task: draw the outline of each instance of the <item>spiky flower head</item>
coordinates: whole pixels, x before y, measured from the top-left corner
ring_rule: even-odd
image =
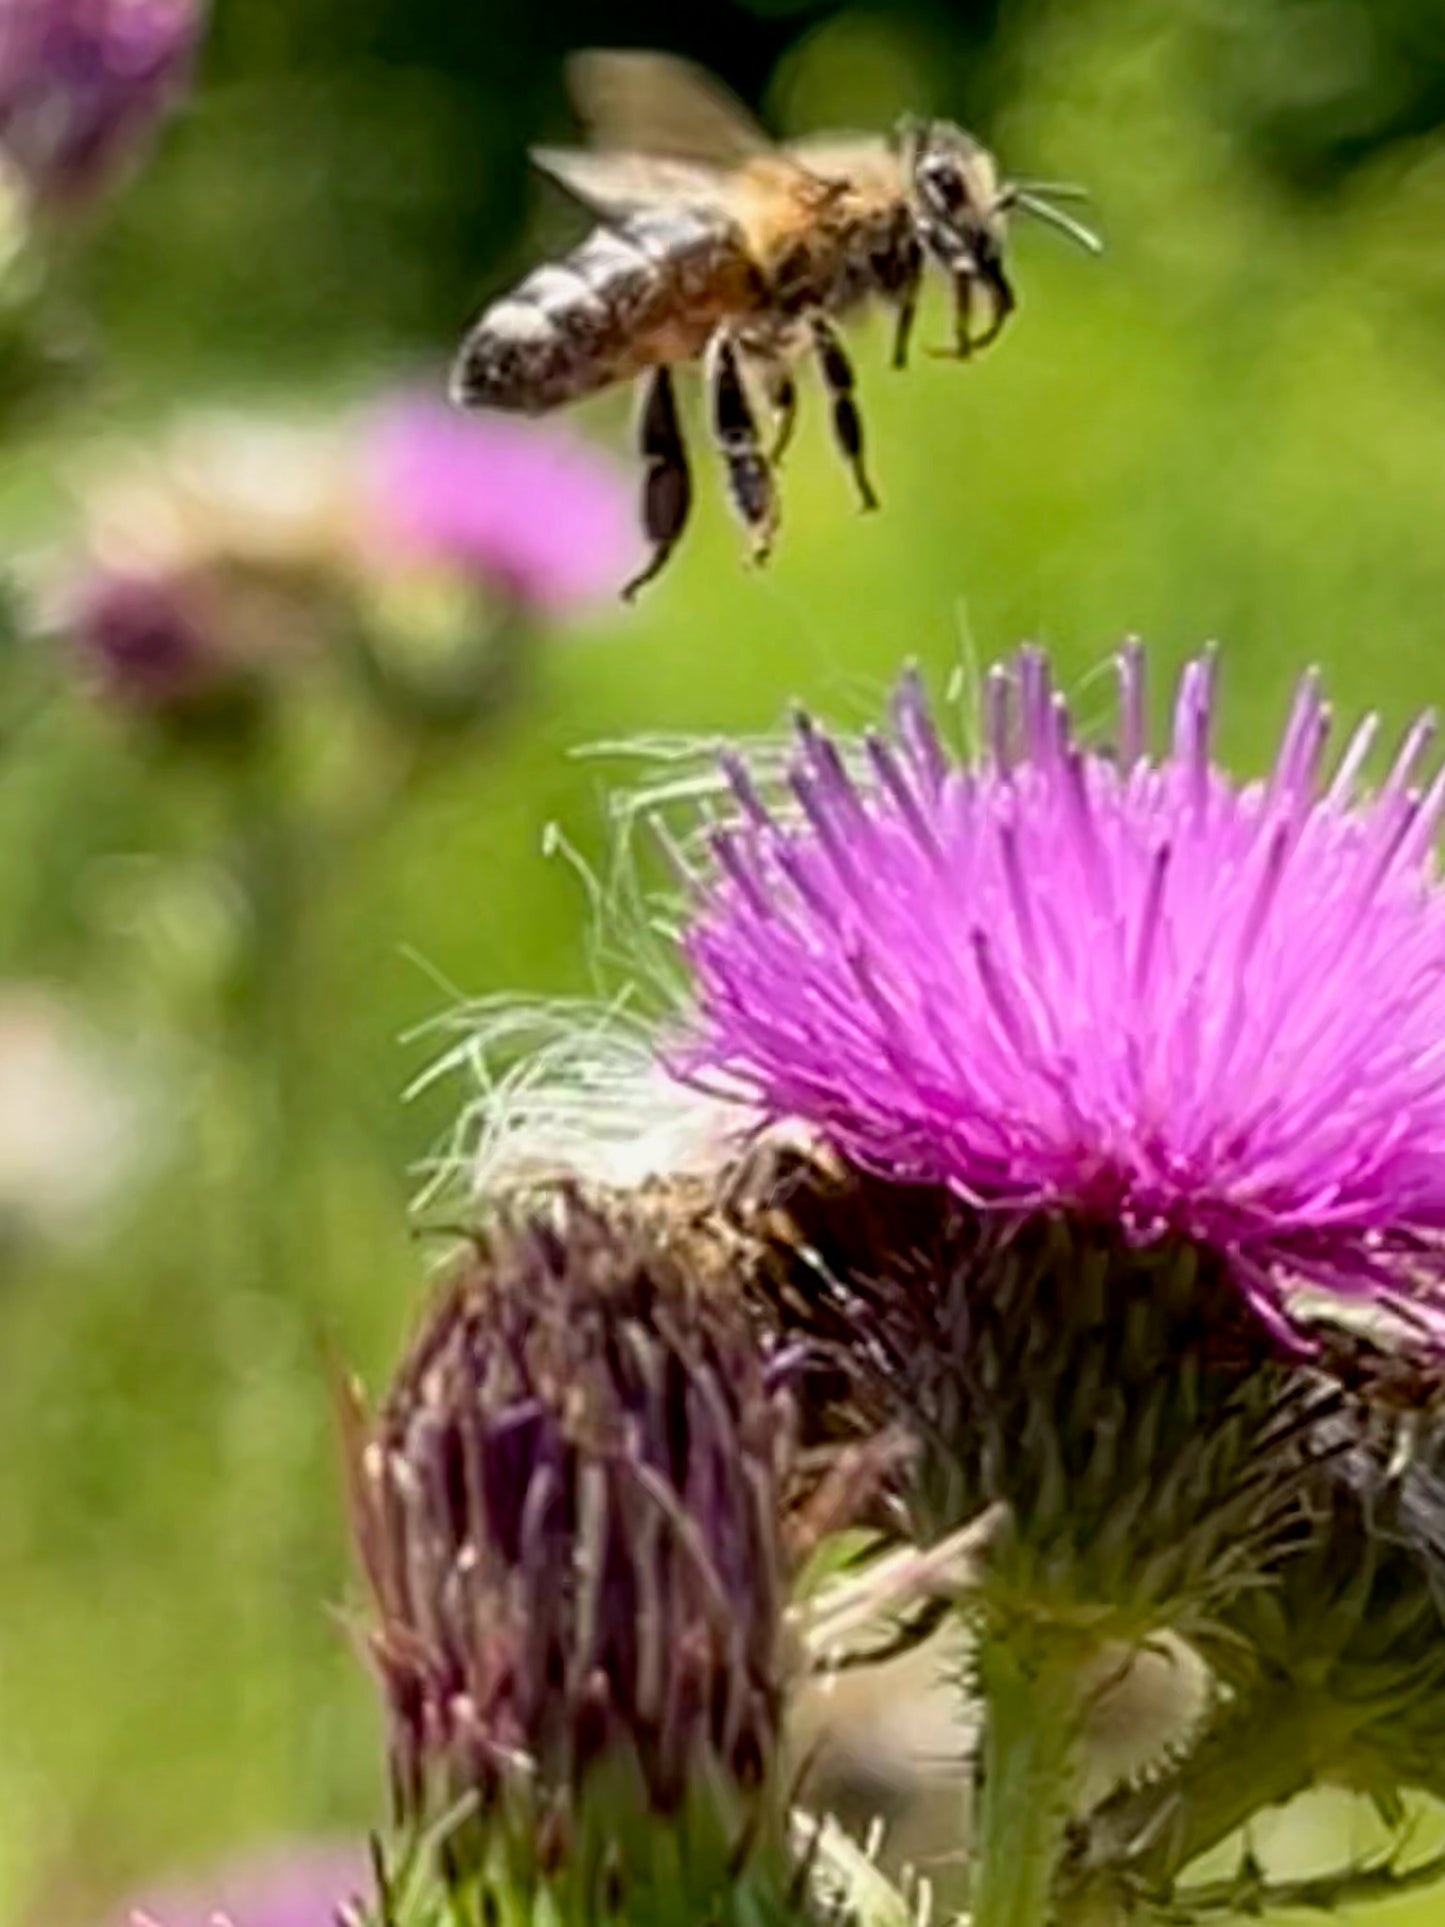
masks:
[[[515,1224],[498,1226],[446,1285],[375,1420],[357,1419],[351,1470],[357,1538],[377,1613],[371,1644],[388,1703],[394,1792],[403,1819],[419,1820],[461,1802],[462,1820],[447,1842],[450,1874],[507,1895],[549,1887],[564,1919],[624,1905],[629,1919],[728,1919],[739,1879],[757,1906],[782,1842],[778,1739],[786,1681],[781,1507],[789,1428],[737,1303],[694,1288],[647,1234],[562,1193]],[[793,1918],[783,1875],[772,1899],[777,1918]]]
[[[1172,1238],[1219,1257],[1251,1310],[1289,1340],[1306,1333],[1308,1294],[1361,1305],[1433,1347],[1445,1342],[1445,910],[1432,858],[1445,774],[1418,786],[1431,720],[1414,725],[1378,791],[1360,786],[1376,723],[1367,718],[1327,770],[1330,715],[1313,674],[1302,680],[1269,776],[1241,783],[1214,763],[1215,661],[1190,662],[1178,683],[1170,744],[1153,754],[1144,723],[1143,657],[1131,648],[1119,657],[1115,746],[1107,753],[1083,744],[1041,652],[1026,650],[988,678],[983,753],[969,762],[945,750],[915,677],[901,683],[891,733],[868,736],[855,763],[804,718],[784,803],[766,801],[739,760],[726,765],[735,808],[710,837],[715,864],[698,888],[684,936],[693,999],[675,1061],[687,1076],[737,1093],[772,1117],[805,1121],[856,1165],[895,1180],[937,1185],[1000,1220],[1053,1211],[1112,1227],[1141,1249]]]
[[[128,171],[186,88],[203,22],[201,0],[8,0],[0,17],[0,154],[16,169],[33,201],[48,207],[74,206],[108,187]]]

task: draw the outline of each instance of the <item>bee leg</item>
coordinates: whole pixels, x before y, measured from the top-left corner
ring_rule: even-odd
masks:
[[[648,379],[640,417],[639,444],[644,466],[642,517],[646,536],[653,545],[653,554],[645,566],[622,590],[623,599],[629,601],[662,570],[686,524],[691,502],[691,479],[670,370],[665,366],[657,368]]]
[[[974,350],[985,348],[997,338],[1017,304],[1013,289],[1000,266],[991,269],[982,276],[983,284],[988,290],[993,312],[989,324],[983,333],[972,340],[971,345]]]
[[[954,277],[955,305],[955,353],[960,360],[969,358],[975,345],[972,332],[974,278],[970,272],[960,272]]]
[[[761,563],[768,558],[777,523],[777,505],[770,466],[761,448],[758,426],[744,386],[736,345],[725,332],[717,333],[709,346],[706,371],[711,400],[714,434],[724,461],[728,488],[733,504],[750,535],[754,561]]]
[[[778,467],[791,441],[796,422],[797,400],[796,384],[789,368],[783,363],[766,364],[764,377],[768,399],[775,416],[774,437],[768,458],[774,469]]]
[[[835,439],[853,471],[863,507],[869,510],[877,508],[878,502],[864,467],[862,423],[853,396],[855,381],[852,366],[837,334],[825,319],[818,315],[811,324],[815,347],[824,381],[832,398],[832,414]]]
[[[905,255],[897,290],[897,313],[894,338],[893,365],[895,369],[902,369],[906,366],[910,341],[918,307],[923,267],[923,251],[915,241]]]

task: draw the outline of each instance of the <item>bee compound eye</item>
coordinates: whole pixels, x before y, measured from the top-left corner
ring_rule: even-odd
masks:
[[[923,170],[923,178],[927,191],[941,210],[950,214],[955,213],[963,206],[966,196],[965,187],[959,171],[950,161],[936,161]]]

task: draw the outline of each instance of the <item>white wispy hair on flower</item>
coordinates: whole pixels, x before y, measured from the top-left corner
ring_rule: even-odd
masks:
[[[544,854],[563,857],[577,873],[589,904],[594,974],[602,983],[622,986],[611,996],[541,998],[504,993],[470,1000],[457,995],[452,1009],[413,1032],[411,1041],[440,1037],[448,1040],[406,1090],[410,1100],[454,1079],[469,1091],[448,1137],[424,1163],[413,1209],[423,1212],[446,1199],[468,1204],[565,1177],[608,1188],[631,1188],[651,1179],[716,1174],[760,1136],[802,1144],[815,1134],[798,1120],[769,1119],[737,1093],[675,1076],[661,1045],[666,1032],[690,1007],[688,981],[679,966],[678,902],[649,895],[638,878],[637,845],[644,837],[661,850],[681,886],[696,884],[710,828],[732,798],[730,769],[743,760],[780,821],[797,807],[787,781],[796,746],[785,730],[743,737],[677,731],[593,741],[572,752],[581,761],[630,765],[629,777],[610,791],[605,802],[614,839],[605,883],[552,825],[543,836]],[[865,741],[836,737],[844,765],[858,778],[867,771]],[[957,711],[965,740],[972,735],[976,706],[960,681]]]
[[[728,1163],[763,1121],[746,1105],[674,1078],[658,1056],[655,1026],[620,1000],[608,1003],[583,999],[522,999],[500,996],[464,1004],[438,1025],[454,1039],[410,1086],[412,1098],[443,1080],[460,1076],[472,1090],[446,1143],[424,1169],[418,1209],[446,1195],[473,1201],[565,1177],[607,1188],[633,1188],[653,1178],[709,1174]]]

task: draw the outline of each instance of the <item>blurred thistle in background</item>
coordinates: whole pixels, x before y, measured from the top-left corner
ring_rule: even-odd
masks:
[[[189,84],[204,19],[203,0],[8,0],[0,24],[0,152],[15,171],[27,197],[44,213],[72,210],[120,184],[141,160],[165,118],[174,110]]]
[[[641,556],[641,545],[619,471],[566,430],[485,417],[463,417],[426,392],[379,407],[367,422],[360,454],[370,530],[370,559],[374,567],[400,564],[465,573],[529,609],[561,613],[599,596],[616,595]]]
[[[325,657],[399,729],[461,728],[494,718],[525,672],[536,629],[613,592],[638,553],[621,471],[565,429],[458,419],[442,402],[419,391],[380,399],[325,420],[268,420],[255,415],[197,415],[145,450],[128,449],[79,488],[87,564],[75,587],[54,592],[56,626],[71,639],[79,667],[122,706],[182,725],[220,710],[303,691]]]
[[[11,416],[20,426],[87,383],[96,371],[92,330],[55,280],[67,225],[106,202],[128,180],[149,151],[162,124],[186,96],[205,20],[204,0],[6,0],[0,15],[0,427]]]

